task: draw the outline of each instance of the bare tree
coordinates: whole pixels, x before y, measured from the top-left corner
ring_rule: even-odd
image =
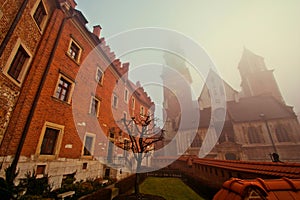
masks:
[[[143,116],[145,115],[141,115],[137,117],[133,117],[129,120],[123,118],[122,121],[128,134],[130,141],[130,146],[128,147],[132,152],[137,164],[136,167],[135,191],[136,196],[139,194],[139,185],[140,177],[139,173],[141,169],[142,161],[147,155],[150,151],[154,149],[154,143],[163,140],[164,136],[164,130],[157,128],[155,122],[157,119],[149,115]]]

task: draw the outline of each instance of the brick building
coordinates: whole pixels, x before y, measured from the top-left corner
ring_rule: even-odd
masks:
[[[1,175],[10,163],[15,163],[20,170],[20,176],[24,176],[25,172],[35,170],[38,175],[49,174],[55,187],[60,187],[61,182],[64,175],[76,172],[77,180],[107,176],[118,177],[117,170],[110,170],[110,166],[117,168],[120,162],[109,165],[108,160],[110,154],[116,155],[121,158],[124,150],[113,145],[116,140],[121,141],[126,139],[126,133],[115,132],[120,125],[118,120],[125,116],[139,115],[142,110],[145,114],[149,111],[154,112],[153,103],[141,86],[133,84],[128,78],[129,63],[122,64],[106,44],[104,39],[100,38],[101,26],[95,26],[92,33],[86,28],[87,20],[81,12],[75,9],[76,3],[72,0],[59,0],[55,1],[37,0],[28,2],[21,18],[4,50],[1,59],[1,67],[3,66],[1,74],[1,102],[6,110],[1,111],[1,133],[3,138],[1,144]],[[11,18],[10,23],[14,23],[11,9],[4,6],[1,12],[1,22]]]

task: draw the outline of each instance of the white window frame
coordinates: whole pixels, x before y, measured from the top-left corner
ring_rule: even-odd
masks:
[[[90,157],[94,155],[95,148],[96,134],[92,133],[86,132],[84,138],[82,149],[82,156],[86,157]],[[86,139],[87,136],[93,138],[91,149],[91,155],[84,155],[84,151]]]
[[[144,116],[145,114],[145,110],[144,106],[140,106],[140,115]]]
[[[125,88],[124,93],[124,102],[127,103],[128,103],[128,100],[129,92],[127,88]]]
[[[61,147],[63,137],[64,133],[64,127],[65,126],[61,125],[46,121],[43,126],[39,140],[36,151],[36,156],[41,159],[54,159],[58,158]],[[42,144],[46,131],[47,128],[51,128],[54,129],[59,130],[59,134],[56,142],[54,152],[52,155],[48,155],[40,154],[41,152],[40,153],[42,145]]]
[[[67,55],[73,60],[77,63],[80,63],[81,53],[82,55],[82,49],[80,45],[72,38],[71,37],[69,44],[67,52]],[[79,49],[78,55],[77,58],[73,58],[71,54],[70,55],[70,51],[72,44],[75,44]]]
[[[30,13],[31,16],[33,20],[37,27],[38,27],[39,31],[43,32],[44,28],[45,30],[46,23],[48,20],[48,15],[49,17],[47,9],[48,8],[44,5],[46,5],[43,0],[39,0],[41,1],[36,1]],[[34,18],[34,15],[40,3],[41,2],[43,6],[46,13],[40,25],[41,26],[39,26]]]
[[[4,74],[14,83],[18,86],[21,86],[24,80],[28,70],[30,64],[32,59],[32,55],[28,48],[22,43],[20,38],[18,38],[15,45],[12,50],[10,55],[5,65],[4,70]],[[29,57],[25,62],[19,75],[18,80],[14,79],[13,77],[8,74],[8,72],[15,57],[18,51],[20,46],[23,48]]]
[[[103,70],[99,67],[97,67],[96,74],[95,75],[95,79],[98,84],[103,85],[104,74]],[[102,74],[102,75],[99,81],[98,78],[98,74],[99,70]]]
[[[131,100],[131,109],[134,110],[135,108],[136,101],[134,97],[132,97]]]
[[[118,96],[115,94],[113,94],[112,99],[112,107],[114,108],[118,108]]]
[[[100,103],[101,103],[99,98],[98,98],[94,96],[92,96],[90,104],[89,114],[94,115],[92,112],[93,100],[99,101],[98,102],[98,103],[95,116],[98,117],[99,115]]]
[[[74,81],[69,78],[61,73],[59,73],[59,75],[55,89],[53,96],[55,98],[59,100],[60,101],[65,102],[69,104],[71,103],[72,96],[74,88]],[[60,99],[56,96],[58,88],[61,78],[63,78],[67,80],[71,85],[69,90],[69,94],[66,101]]]

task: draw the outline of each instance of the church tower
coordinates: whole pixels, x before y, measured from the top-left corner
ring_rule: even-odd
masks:
[[[166,130],[165,141],[164,145],[168,145],[171,142],[170,146],[173,148],[168,149],[172,152],[165,152],[165,156],[173,156],[183,152],[178,152],[178,142],[181,142],[175,140],[179,138],[174,138],[179,130],[181,121],[184,123],[184,114],[189,106],[193,105],[191,90],[191,86],[192,80],[191,76],[183,58],[177,55],[170,53],[165,53],[164,57],[166,65],[164,66],[163,71],[161,77],[163,81],[164,86],[163,93],[164,100],[163,104],[165,111],[163,116],[165,123],[164,129]]]
[[[276,81],[274,77],[273,70],[269,70],[266,66],[263,57],[257,55],[245,48],[243,54],[238,66],[239,71],[241,76],[241,80],[242,96],[248,97],[252,96],[263,95],[271,95],[281,102],[285,103],[284,102],[280,91]]]

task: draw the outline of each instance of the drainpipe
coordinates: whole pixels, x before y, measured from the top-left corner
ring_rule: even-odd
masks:
[[[17,13],[16,17],[14,18],[13,22],[8,31],[3,41],[0,46],[0,57],[1,57],[7,44],[11,37],[17,25],[20,20],[21,17],[24,12],[25,9],[27,5],[29,0],[24,0],[20,8]]]
[[[13,181],[13,175],[16,171],[16,169],[21,153],[29,128],[31,122],[40,96],[42,90],[46,80],[47,75],[51,65],[54,58],[55,53],[58,46],[59,41],[61,37],[63,29],[67,20],[72,18],[76,15],[72,15],[64,18],[61,24],[53,47],[51,51],[51,53],[41,80],[36,94],[34,98],[33,104],[30,110],[30,112],[28,118],[27,118],[25,126],[22,132],[20,141],[15,155],[13,160],[11,164],[11,171],[9,179],[11,181]]]

